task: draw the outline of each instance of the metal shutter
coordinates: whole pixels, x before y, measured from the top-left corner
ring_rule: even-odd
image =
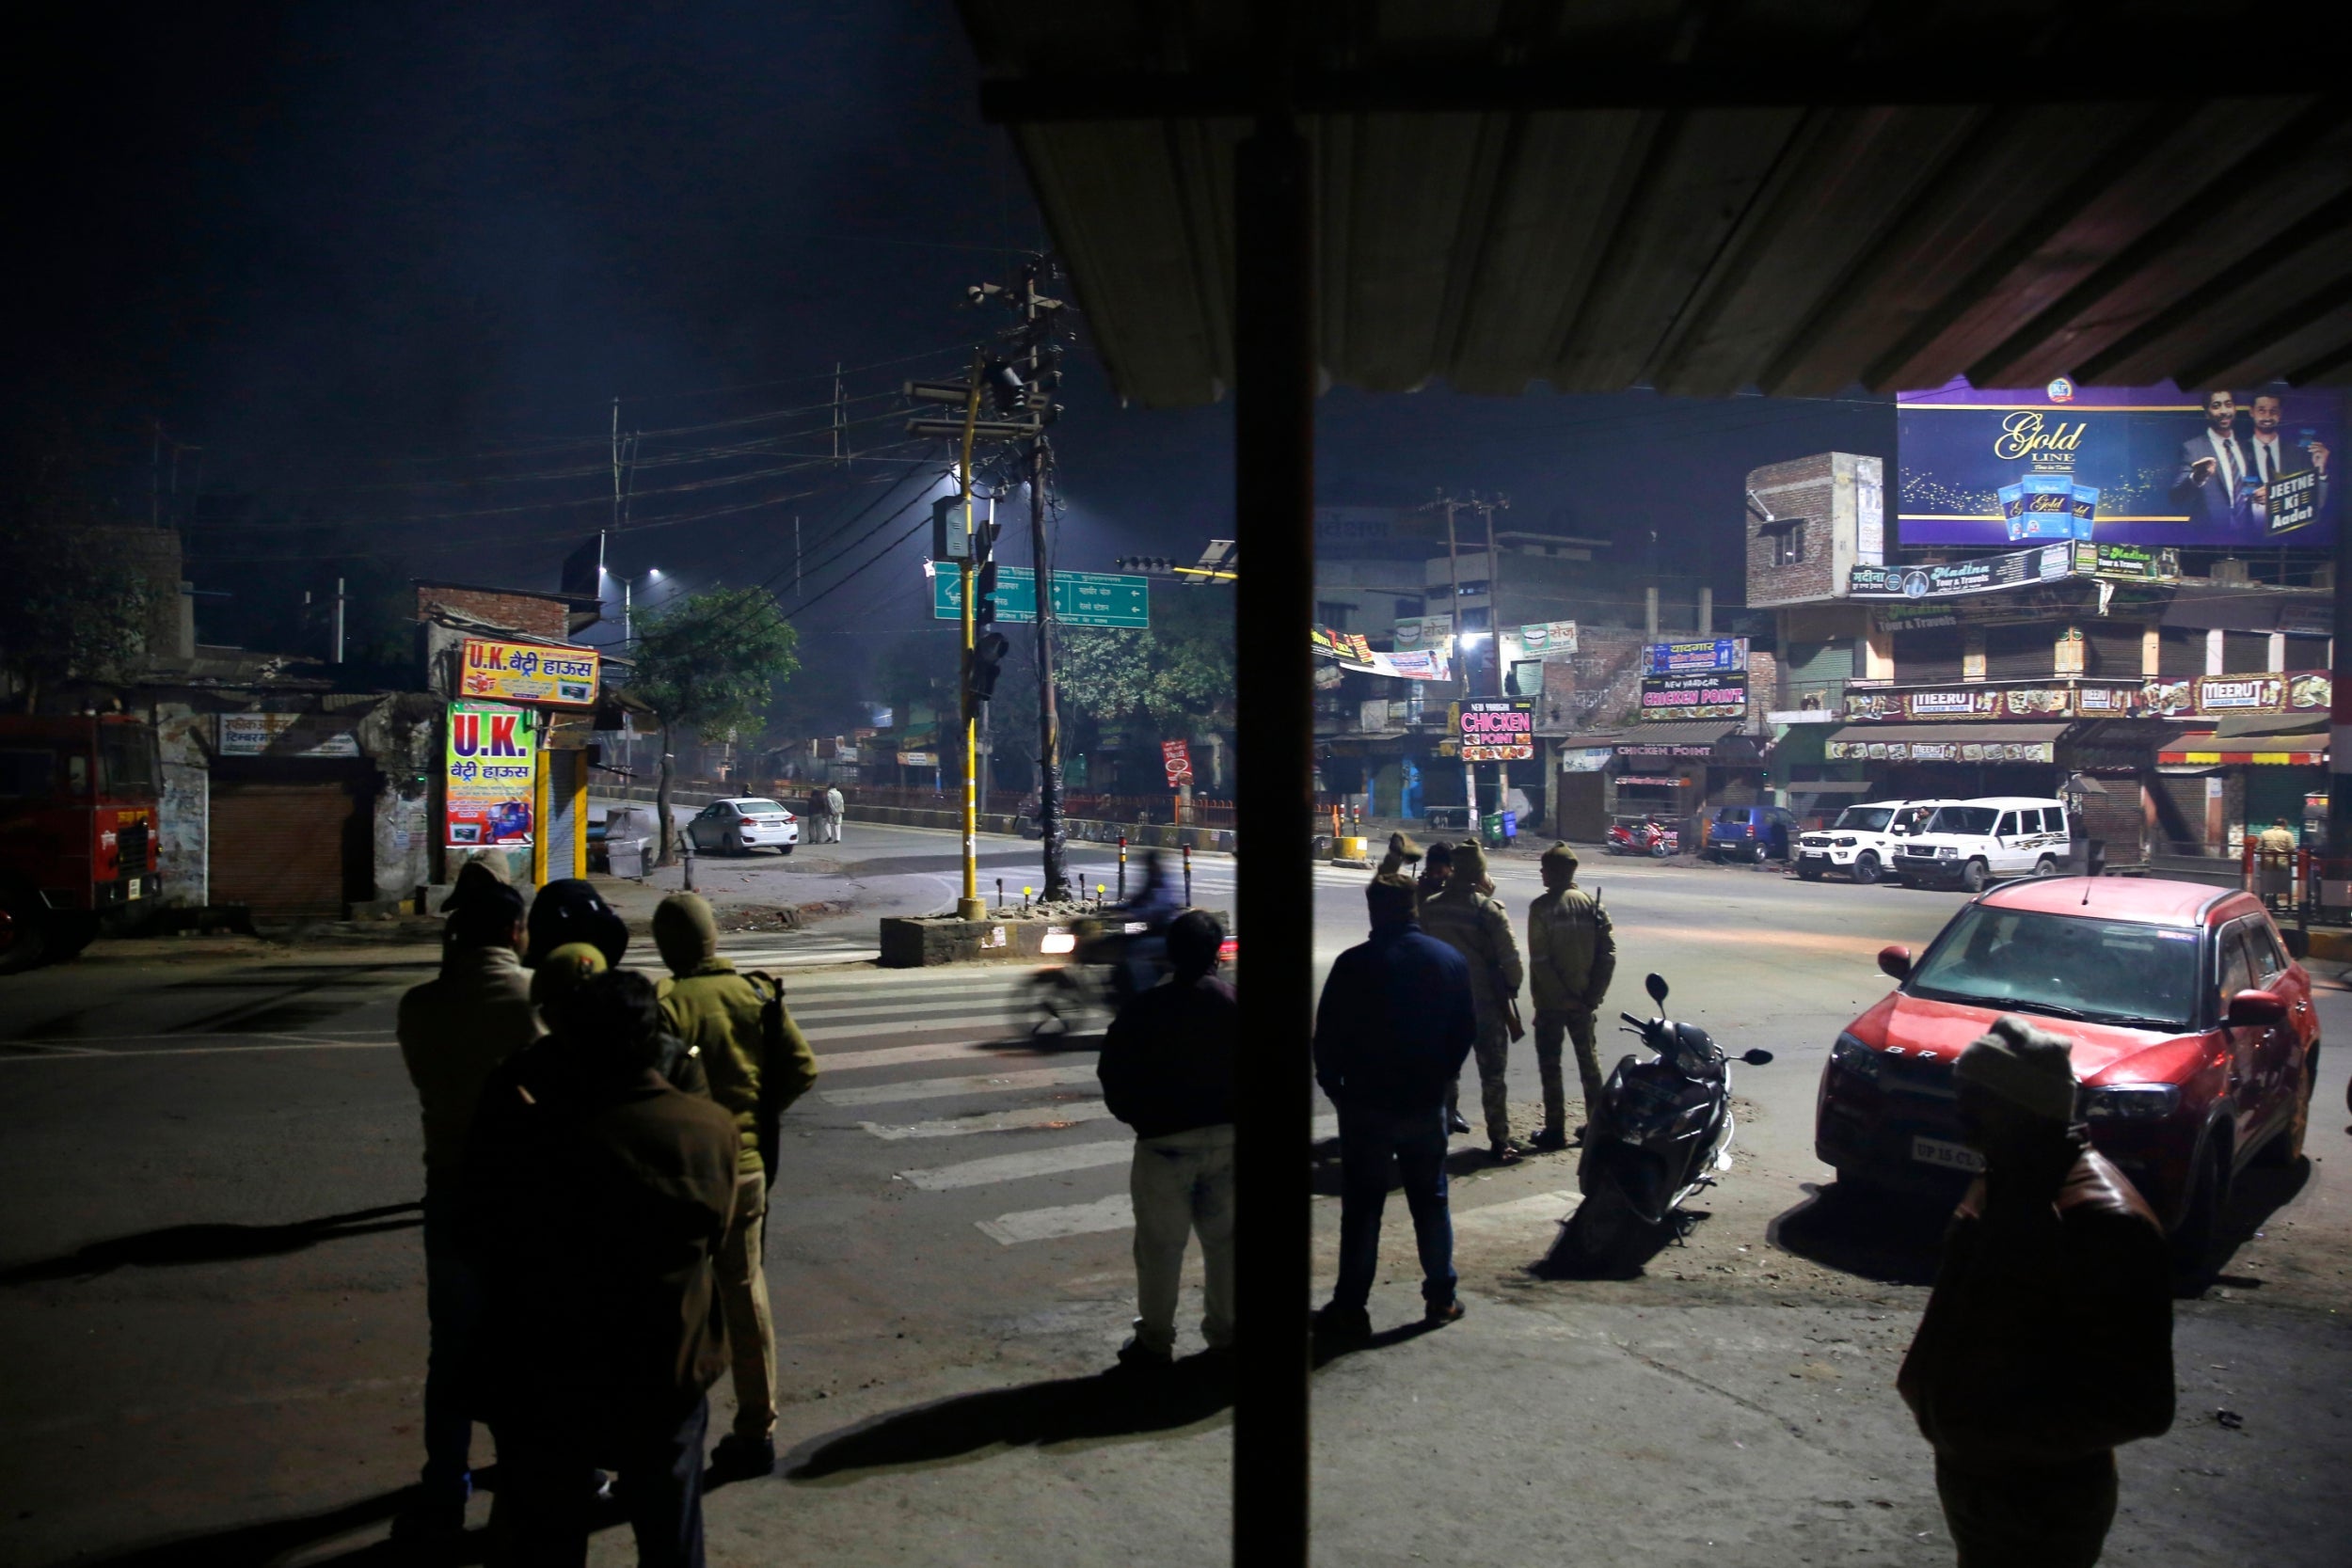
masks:
[[[351,846],[360,819],[352,779],[341,772],[324,779],[257,776],[216,770],[213,780],[210,831],[210,901],[215,905],[244,906],[262,918],[342,918],[347,911]]]
[[[1984,627],[1986,675],[1989,680],[2014,680],[2046,678],[2054,673],[2056,657],[2054,634],[2048,626],[1994,625]]]
[[[2143,673],[2143,632],[2140,625],[2096,621],[2086,626],[2086,674],[2111,678],[2137,678]]]
[[[2085,795],[2084,830],[2087,837],[2105,843],[2106,861],[2117,864],[2142,860],[2146,819],[2138,779],[2110,778],[2100,780],[2107,793]]]
[[[1895,679],[1903,682],[1958,681],[1962,676],[1963,635],[1959,627],[1899,631],[1894,637]]]
[[[2165,627],[2159,631],[2159,673],[2167,677],[2197,676],[2206,673],[2207,634],[2202,628]]]
[[[2269,668],[2269,634],[2257,632],[2225,631],[2224,636],[2224,657],[2223,674],[2246,674],[2265,673]]]

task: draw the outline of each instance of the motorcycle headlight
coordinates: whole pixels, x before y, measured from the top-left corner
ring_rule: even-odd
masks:
[[[1878,1079],[1881,1061],[1880,1053],[1849,1033],[1841,1033],[1835,1041],[1831,1059],[1835,1065],[1867,1082],[1875,1083]]]
[[[2083,1107],[2086,1119],[2096,1121],[2143,1121],[2166,1118],[2176,1109],[2181,1095],[2177,1086],[2169,1085],[2136,1084],[2091,1087],[2083,1092]]]

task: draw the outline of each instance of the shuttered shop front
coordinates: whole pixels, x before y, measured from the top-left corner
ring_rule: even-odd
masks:
[[[214,767],[210,813],[210,904],[246,907],[259,919],[342,918],[354,899],[368,897],[371,840],[367,806],[372,768],[364,763],[275,761],[242,762],[221,757]]]

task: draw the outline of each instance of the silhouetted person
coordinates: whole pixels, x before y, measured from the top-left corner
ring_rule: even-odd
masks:
[[[1108,1110],[1137,1133],[1131,1169],[1139,1313],[1133,1337],[1119,1354],[1124,1364],[1163,1367],[1171,1361],[1180,1275],[1188,1237],[1199,1230],[1205,1271],[1203,1337],[1213,1350],[1227,1349],[1233,1338],[1233,1097],[1240,1015],[1233,989],[1215,977],[1224,933],[1209,914],[1190,910],[1169,923],[1166,941],[1173,974],[1169,980],[1136,995],[1122,1006],[1105,1036],[1097,1069]]]
[[[739,1154],[734,1119],[709,1100],[679,1092],[656,1070],[661,1018],[651,981],[623,970],[587,977],[559,1002],[556,1044],[532,1053],[527,1071],[501,1075],[488,1088],[468,1153],[468,1243],[485,1288],[483,1398],[500,1445],[499,1561],[536,1567],[582,1563],[595,1504],[593,1468],[612,1465],[644,1565],[699,1568],[704,1559],[701,1499],[707,1389],[726,1362],[713,1264],[734,1214]]]
[[[417,1505],[402,1517],[402,1532],[444,1537],[461,1530],[470,1482],[471,1408],[467,1380],[480,1313],[478,1284],[458,1245],[465,1146],[485,1083],[498,1065],[541,1033],[518,956],[526,941],[522,896],[477,863],[468,864],[452,895],[456,911],[446,920],[441,974],[405,992],[399,1005],[396,1037],[421,1107],[425,1173],[423,1225],[430,1347],[424,1395],[425,1462]]]
[[[1381,1218],[1393,1167],[1410,1210],[1423,1275],[1424,1321],[1436,1325],[1462,1316],[1452,1260],[1453,1232],[1447,1205],[1445,1099],[1479,1031],[1468,962],[1452,946],[1424,933],[1413,916],[1414,887],[1401,878],[1380,878],[1367,887],[1371,939],[1341,955],[1332,967],[1319,1004],[1312,1049],[1317,1081],[1339,1113],[1343,1199],[1338,1279],[1331,1299],[1316,1317],[1320,1333],[1343,1339],[1369,1333],[1367,1305],[1376,1268]]]
[[[1521,1155],[1510,1133],[1506,1076],[1508,1047],[1517,1031],[1516,998],[1525,977],[1521,958],[1503,904],[1493,895],[1484,849],[1472,841],[1455,847],[1445,888],[1419,904],[1419,920],[1429,935],[1454,947],[1469,963],[1478,1026],[1475,1052],[1490,1158],[1499,1164],[1515,1163]],[[1454,1120],[1458,1089],[1449,1094],[1449,1124]]]
[[[1605,1080],[1597,1059],[1596,1021],[1614,972],[1616,959],[1612,923],[1597,895],[1575,884],[1579,858],[1564,841],[1553,845],[1541,856],[1540,870],[1546,892],[1531,904],[1529,913],[1528,973],[1534,1008],[1534,1043],[1544,1100],[1544,1126],[1533,1141],[1538,1149],[1556,1150],[1567,1147],[1562,1049],[1564,1037],[1572,1043],[1588,1119],[1598,1101]],[[1580,1124],[1574,1135],[1582,1137],[1587,1128]]]
[[[530,942],[525,962],[534,969],[548,953],[568,942],[587,942],[601,954],[608,967],[619,965],[626,952],[629,937],[626,922],[588,881],[577,878],[552,881],[540,888],[532,900],[528,922]]]
[[[2163,1230],[2138,1192],[2090,1143],[2074,1117],[2076,1089],[2067,1040],[2010,1015],[1963,1051],[1953,1071],[1963,1134],[1986,1164],[1951,1219],[1934,1290],[1899,1377],[1899,1388],[1935,1451],[1938,1490],[1963,1568],[2087,1568],[2097,1561],[2117,1505],[2116,1446],[2166,1432],[2174,1415],[2170,1266]]]

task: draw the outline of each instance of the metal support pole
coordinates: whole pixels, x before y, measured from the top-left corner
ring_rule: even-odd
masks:
[[[2352,876],[2352,528],[2339,516],[2333,557],[2333,636],[2330,642],[2332,684],[2327,859],[2320,870],[2320,903],[2329,906],[2344,901],[2326,897],[2328,883]]]
[[[1311,1169],[1312,967],[1312,872],[1301,832],[1312,819],[1312,528],[1314,355],[1311,164],[1305,140],[1288,113],[1269,113],[1236,151],[1235,453],[1237,530],[1253,565],[1238,583],[1236,658],[1252,675],[1237,691],[1237,735],[1246,761],[1235,790],[1239,822],[1255,849],[1239,863],[1235,918],[1253,942],[1236,1110],[1237,1363],[1233,1449],[1232,1562],[1251,1568],[1304,1568],[1310,1534]]]
[[[973,685],[976,637],[974,546],[976,536],[972,491],[972,455],[975,430],[981,394],[982,359],[977,353],[971,372],[959,477],[967,543],[961,565],[962,660],[961,706],[964,762],[961,793],[961,890],[957,908],[958,918],[968,921],[986,919],[986,909],[978,895],[977,847],[977,705]]]
[[[1182,847],[1182,861],[1184,879],[1184,904],[1189,908],[1193,903],[1192,879],[1192,847],[1187,843]]]
[[[1122,833],[1118,839],[1117,851],[1117,895],[1122,903],[1127,897],[1128,838]]]

